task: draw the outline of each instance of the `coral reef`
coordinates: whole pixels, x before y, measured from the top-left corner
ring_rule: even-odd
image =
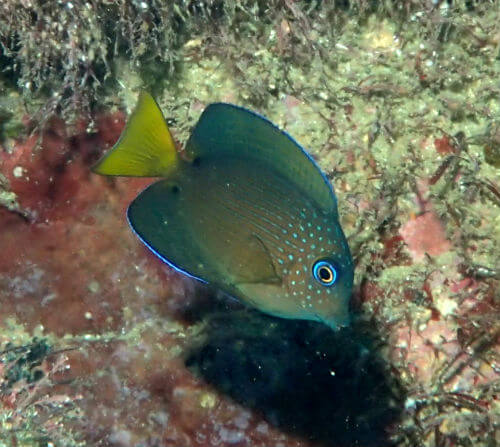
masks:
[[[405,2],[359,0],[326,2],[275,0],[82,1],[8,0],[0,5],[0,236],[0,445],[207,446],[324,446],[353,445],[440,446],[489,446],[500,443],[499,411],[500,194],[498,155],[500,22],[498,2],[412,0]],[[286,322],[255,314],[168,269],[135,240],[123,218],[127,204],[149,181],[141,179],[104,179],[91,175],[88,168],[117,137],[141,87],[154,92],[177,139],[184,142],[205,104],[223,99],[261,112],[303,142],[334,182],[342,219],[356,263],[353,328],[335,335],[309,323]]]

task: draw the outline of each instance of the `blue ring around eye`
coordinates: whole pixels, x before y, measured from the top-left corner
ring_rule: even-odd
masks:
[[[333,285],[337,279],[337,270],[334,264],[327,260],[318,260],[313,266],[313,274],[315,279],[321,284],[328,287]]]

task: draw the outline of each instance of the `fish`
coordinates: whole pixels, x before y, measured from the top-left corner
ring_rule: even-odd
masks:
[[[262,312],[280,318],[318,321],[336,330],[350,323],[349,304],[353,286],[354,268],[350,250],[339,220],[336,196],[332,185],[313,159],[292,137],[262,116],[237,105],[225,103],[211,103],[205,108],[190,135],[183,151],[177,151],[174,140],[159,106],[149,93],[141,92],[137,104],[116,144],[92,168],[93,173],[109,176],[154,177],[161,178],[141,192],[128,207],[127,218],[132,230],[151,251],[172,268],[195,279],[208,284]]]

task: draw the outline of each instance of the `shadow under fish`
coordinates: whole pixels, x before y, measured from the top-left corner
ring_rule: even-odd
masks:
[[[398,423],[404,404],[404,394],[398,381],[380,355],[381,343],[372,331],[355,323],[349,328],[334,332],[324,326],[305,321],[282,320],[243,310],[230,313],[222,312],[210,315],[199,340],[186,357],[186,365],[196,374],[245,406],[258,411],[272,424],[287,432],[299,435],[320,445],[331,447],[393,445],[388,433]]]
[[[143,93],[118,142],[92,169],[97,174],[163,178],[142,192],[129,206],[127,216],[131,227],[144,244],[170,266],[192,277],[215,287],[268,314],[284,318],[321,321],[335,330],[349,323],[349,304],[353,281],[353,263],[347,242],[339,223],[336,199],[332,186],[313,160],[297,142],[266,119],[241,107],[222,103],[211,104],[204,110],[187,143],[182,158],[177,151],[164,118],[157,104],[149,94]]]

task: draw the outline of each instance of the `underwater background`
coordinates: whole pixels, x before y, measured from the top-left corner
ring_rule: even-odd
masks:
[[[3,0],[0,7],[0,446],[172,446],[340,447],[349,446],[494,446],[500,444],[500,347],[500,7],[497,1],[410,0],[406,1],[190,0]],[[288,132],[307,149],[334,184],[341,225],[347,237],[355,265],[351,326],[336,332],[318,323],[274,318],[248,308],[167,267],[136,239],[126,223],[126,207],[152,180],[98,177],[89,168],[116,142],[141,91],[149,91],[158,102],[179,146],[183,147],[203,109],[213,101],[231,102],[262,114]]]

